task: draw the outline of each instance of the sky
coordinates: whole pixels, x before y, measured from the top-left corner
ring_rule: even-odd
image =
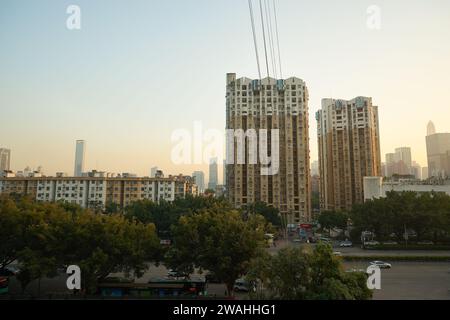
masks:
[[[225,79],[228,72],[252,78],[258,78],[247,0],[73,0],[69,1],[39,0],[0,0],[0,146],[12,149],[12,170],[41,166],[48,175],[57,172],[73,173],[75,140],[86,139],[86,168],[115,172],[131,172],[149,176],[151,166],[158,166],[168,174],[190,174],[195,170],[207,171],[207,164],[175,164],[170,157],[174,144],[170,137],[175,130],[184,129],[193,131],[195,121],[200,121],[205,129],[225,129]],[[317,159],[317,140],[314,113],[319,109],[322,98],[352,99],[357,96],[370,96],[379,108],[379,114],[382,156],[400,146],[411,146],[413,159],[426,166],[425,134],[428,121],[433,120],[438,132],[450,132],[449,84],[450,80],[450,2],[446,0],[364,0],[324,1],[276,0],[283,77],[296,76],[306,81],[310,93],[309,108],[311,159]],[[78,5],[81,10],[81,30],[69,30],[66,26],[68,5]],[[380,8],[380,29],[369,28],[367,8],[373,4]],[[262,50],[261,30],[257,29],[260,54]]]

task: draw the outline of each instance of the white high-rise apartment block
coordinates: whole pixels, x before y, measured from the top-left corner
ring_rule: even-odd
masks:
[[[198,191],[199,193],[203,193],[205,190],[205,176],[203,171],[195,171],[194,173],[193,171],[192,177],[194,178],[195,182],[195,183],[198,187]]]
[[[84,140],[77,140],[76,143],[75,161],[74,170],[74,176],[77,177],[81,177],[83,172],[84,172],[85,153],[85,149],[86,143]]]
[[[4,148],[0,148],[0,173],[3,173],[4,170],[9,171],[10,169],[10,159],[11,151],[8,149]]]

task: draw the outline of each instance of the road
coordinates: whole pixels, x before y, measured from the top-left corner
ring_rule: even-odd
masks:
[[[382,270],[382,289],[374,291],[374,299],[440,299],[450,300],[450,263],[434,262],[408,262],[386,261],[392,263],[393,269]],[[450,251],[404,251],[396,250],[394,251],[366,250],[356,247],[352,248],[335,248],[336,251],[340,251],[342,254],[352,256],[365,256],[378,255],[389,256],[416,255],[420,256],[427,255],[441,255],[450,256]],[[53,279],[43,279],[41,282],[35,281],[29,285],[25,293],[36,296],[39,291],[42,293],[68,293],[65,284],[67,276],[63,274]],[[157,266],[149,263],[149,270],[141,277],[135,281],[139,283],[145,283],[152,279],[165,278],[167,275],[167,270],[163,265]],[[223,297],[226,291],[225,284],[209,284],[207,290],[209,295]],[[268,249],[271,254],[275,254],[282,248],[290,246],[299,246],[302,244],[279,240],[276,246]],[[369,262],[344,262],[344,267],[348,269],[352,268],[363,269],[367,268]],[[20,285],[16,279],[11,278],[10,285],[10,292],[13,294],[21,294]],[[192,275],[192,278],[205,276],[197,272]],[[238,298],[245,298],[247,294],[241,293],[237,293]],[[113,274],[110,276],[123,276],[123,274]]]
[[[340,248],[338,242],[333,244],[334,250],[340,252],[346,256],[445,256],[450,258],[450,250],[366,250],[361,248],[357,246],[348,248]],[[290,246],[295,247],[304,246],[306,243],[300,243],[284,240],[278,240],[276,243],[276,247],[272,247],[268,249],[271,254],[275,254],[277,252],[282,248],[288,247]],[[315,246],[312,243],[311,246]]]
[[[387,300],[396,299],[403,300],[426,299],[450,300],[450,263],[428,262],[392,262],[392,269],[383,269],[381,276],[381,290],[375,290],[373,300]],[[40,292],[53,293],[68,293],[65,287],[66,275],[62,275],[53,279],[45,279],[41,281]],[[157,266],[151,265],[148,271],[140,278],[135,282],[147,282],[151,279],[160,278],[164,278],[167,274],[167,269],[163,266]],[[225,284],[209,284],[207,290],[209,295],[224,296],[226,289]],[[367,269],[368,262],[344,262],[344,269],[356,268],[359,269]],[[20,294],[20,286],[16,279],[11,279],[10,290],[12,294]],[[36,280],[27,288],[26,293],[29,294],[37,295],[39,285]],[[237,299],[246,299],[246,293],[237,293]],[[197,273],[191,277],[202,276]],[[124,276],[121,274],[113,274],[113,276]]]
[[[381,269],[381,290],[374,290],[373,300],[450,300],[450,263],[420,262],[392,262],[392,269]],[[368,263],[361,262],[345,262],[344,265],[347,268],[367,269]]]

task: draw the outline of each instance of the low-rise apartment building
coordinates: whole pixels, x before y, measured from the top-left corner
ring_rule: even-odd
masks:
[[[121,207],[125,207],[134,201],[146,199],[156,202],[163,201],[171,202],[178,198],[182,198],[188,195],[197,195],[197,187],[189,177],[181,176],[158,177],[154,178],[146,177],[128,177],[101,175],[95,174],[95,175],[79,177],[68,177],[60,175],[56,177],[4,177],[0,178],[0,194],[13,195],[27,195],[38,201],[55,202],[60,201],[77,204],[84,208],[104,208],[107,203],[114,203]]]

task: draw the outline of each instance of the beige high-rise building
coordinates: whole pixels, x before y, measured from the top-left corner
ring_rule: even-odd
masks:
[[[319,157],[321,181],[321,210],[349,210],[355,204],[363,202],[364,198],[363,181],[365,177],[382,176],[381,168],[378,111],[378,107],[372,105],[372,99],[367,97],[358,97],[350,101],[329,99],[322,99],[322,109],[317,112],[316,117],[318,128]]]
[[[437,133],[434,124],[430,121],[427,128],[426,145],[427,149],[428,171],[428,177],[437,177],[446,178],[450,177],[450,133]]]
[[[226,181],[228,198],[235,207],[241,207],[259,201],[279,209],[282,215],[286,217],[288,223],[310,222],[311,217],[309,131],[308,91],[304,81],[295,77],[284,79],[267,78],[260,80],[255,80],[247,78],[236,78],[236,74],[230,72],[227,76],[226,95],[226,120],[227,134],[234,132],[235,139],[227,140],[227,156]],[[238,138],[239,132],[245,132],[245,137],[240,141],[244,147],[245,162],[239,162]],[[248,141],[253,132],[258,139],[258,146],[254,146]],[[256,163],[252,161],[251,150],[255,150],[258,157]],[[261,154],[266,154],[272,159],[269,166],[265,161]],[[267,148],[267,152],[263,151],[261,144]],[[234,143],[230,148],[230,140]]]

